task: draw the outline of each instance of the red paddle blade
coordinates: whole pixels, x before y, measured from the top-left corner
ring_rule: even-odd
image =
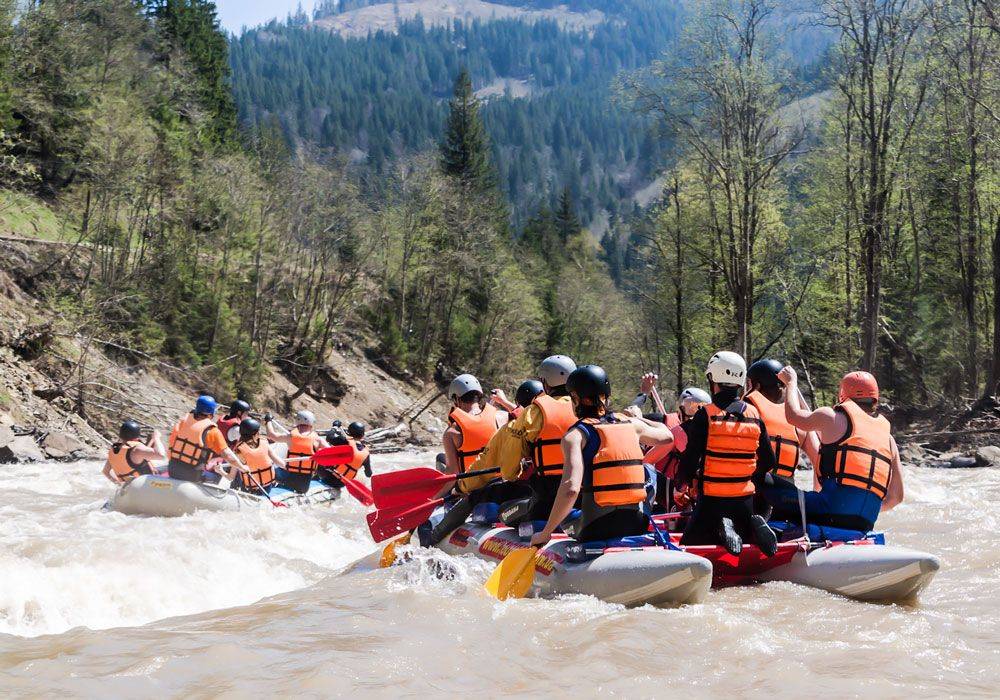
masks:
[[[356,480],[344,478],[342,482],[347,491],[363,505],[367,507],[372,506],[375,502],[371,491],[362,483]]]
[[[354,456],[354,448],[350,445],[338,445],[319,449],[312,457],[315,464],[321,467],[326,467],[337,466],[350,463]]]
[[[437,496],[444,482],[455,480],[454,476],[442,474],[435,469],[428,467],[418,467],[412,469],[376,474],[371,481],[375,505],[379,508],[393,508],[420,503]]]
[[[368,513],[366,519],[372,536],[375,542],[380,542],[390,538],[399,533],[414,529],[426,521],[437,507],[443,503],[443,499],[436,499],[414,506],[389,509],[381,509]]]

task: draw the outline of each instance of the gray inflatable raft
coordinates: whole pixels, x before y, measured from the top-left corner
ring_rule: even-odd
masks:
[[[707,595],[712,581],[712,566],[708,560],[684,552],[653,547],[635,548],[617,548],[585,561],[571,561],[566,550],[575,541],[558,534],[540,553],[535,567],[534,582],[527,596],[547,598],[570,594],[589,595],[608,602],[629,606],[650,605],[663,606],[702,602]],[[450,555],[472,555],[497,564],[513,550],[528,547],[512,528],[465,524],[454,531],[436,546]],[[351,570],[370,570],[378,567],[381,549],[355,564]]]
[[[104,507],[124,514],[166,517],[175,517],[190,514],[199,510],[222,511],[232,511],[273,507],[269,501],[261,496],[219,486],[172,479],[162,476],[143,475],[120,487]],[[273,488],[270,495],[272,500],[285,502],[289,505],[320,505],[332,503],[339,497],[339,489],[331,488],[314,481],[308,493],[302,495],[279,488]]]

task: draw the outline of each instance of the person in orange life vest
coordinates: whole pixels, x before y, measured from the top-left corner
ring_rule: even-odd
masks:
[[[879,387],[874,377],[866,372],[852,372],[845,375],[840,384],[839,402],[834,408],[822,407],[812,411],[804,407],[799,397],[795,370],[786,366],[777,376],[786,386],[785,414],[788,422],[800,429],[816,431],[820,442],[820,491],[803,492],[807,522],[865,532],[873,528],[880,512],[892,509],[904,500],[904,482],[901,461],[888,421],[878,413]],[[770,477],[763,493],[774,508],[774,516],[795,522],[800,518],[798,506],[799,491],[788,481]]]
[[[204,473],[212,457],[221,456],[239,471],[245,470],[244,465],[229,447],[222,433],[213,420],[217,405],[215,398],[203,394],[197,400],[194,410],[179,420],[170,433],[168,444],[168,473],[171,478],[187,481],[204,482]],[[218,467],[213,467],[214,472],[223,473]]]
[[[531,498],[503,517],[504,521],[512,525],[525,520],[545,518],[551,510],[562,479],[563,465],[561,439],[577,420],[566,386],[567,379],[576,368],[575,362],[565,355],[553,355],[544,359],[539,365],[537,374],[544,391],[535,396],[520,415],[493,436],[472,468],[474,470],[498,468],[506,486],[497,493],[487,494],[490,500],[501,503],[506,499]],[[483,485],[485,478],[461,483],[458,488],[467,493]],[[514,484],[526,483],[531,487],[526,491],[520,491]]]
[[[154,460],[160,460],[166,458],[166,451],[162,443],[160,433],[154,429],[147,445],[140,442],[140,426],[135,420],[126,420],[120,427],[117,441],[110,446],[102,475],[117,485],[127,483],[139,475],[148,475],[153,473],[150,462]]]
[[[314,462],[309,458],[324,446],[323,440],[314,429],[316,419],[314,414],[307,410],[299,410],[295,418],[295,425],[291,431],[287,431],[277,426],[269,414],[265,416],[266,433],[269,441],[285,443],[288,447],[284,468],[278,475],[278,485],[298,493],[305,493],[309,490],[311,481],[316,468]]]
[[[240,423],[245,419],[250,417],[251,407],[246,401],[240,400],[235,400],[230,406],[226,415],[217,421],[217,425],[225,437],[229,446],[232,447],[240,439],[239,430]]]
[[[536,397],[544,392],[544,385],[538,379],[528,379],[521,383],[515,391],[515,402],[510,402],[502,389],[493,389],[491,396],[491,402],[499,408],[508,412],[514,419],[518,418],[526,407],[531,404]]]
[[[608,411],[612,388],[605,372],[600,366],[588,365],[577,368],[569,375],[566,386],[570,395],[577,421],[561,440],[563,463],[560,484],[545,526],[531,538],[531,545],[545,545],[567,518],[579,499],[581,515],[575,526],[575,538],[580,541],[602,540],[647,533],[649,521],[646,511],[646,483],[641,444],[653,445],[672,439],[670,431],[664,424],[656,425]]]
[[[470,374],[462,374],[454,378],[448,389],[448,395],[453,405],[448,415],[449,424],[442,437],[445,459],[444,472],[448,474],[460,474],[470,470],[470,466],[477,458],[489,440],[503,424],[505,416],[489,403],[483,403],[483,389],[478,379]]]
[[[755,362],[748,368],[746,400],[758,410],[767,428],[776,460],[775,476],[794,482],[795,471],[799,461],[800,452],[804,452],[814,467],[814,491],[819,489],[819,441],[814,431],[803,431],[791,425],[785,417],[785,385],[777,378],[783,366],[777,360],[764,358]]]
[[[329,445],[350,445],[354,451],[354,456],[349,463],[332,467],[322,467],[317,470],[317,479],[324,484],[333,488],[341,488],[343,484],[342,478],[356,479],[359,472],[363,469],[366,476],[371,478],[372,474],[370,451],[364,441],[365,425],[358,421],[350,423],[345,434],[341,422],[337,420],[326,434],[326,440]]]
[[[285,461],[276,453],[267,439],[260,435],[260,424],[257,420],[247,417],[238,426],[239,437],[232,449],[247,467],[248,471],[238,475],[234,472],[226,474],[237,487],[244,491],[259,494],[262,489],[267,493],[276,482],[275,466],[283,469]]]
[[[754,513],[754,496],[757,486],[775,466],[774,455],[766,427],[755,407],[741,399],[747,370],[746,362],[735,352],[721,351],[714,354],[707,365],[706,375],[710,384],[712,402],[702,407],[685,427],[688,442],[678,465],[678,480],[682,482],[698,481],[698,499],[681,540],[682,545],[721,544],[732,554],[739,555],[745,538],[754,541],[766,556],[773,556],[777,548],[777,537],[761,516]]]

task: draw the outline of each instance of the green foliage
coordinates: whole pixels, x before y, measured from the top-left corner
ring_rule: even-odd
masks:
[[[452,98],[449,104],[449,110],[444,138],[441,145],[441,168],[445,174],[458,180],[465,186],[484,191],[491,190],[495,183],[495,173],[490,160],[489,145],[479,113],[478,101],[473,93],[471,80],[468,71],[463,69],[456,78]]]

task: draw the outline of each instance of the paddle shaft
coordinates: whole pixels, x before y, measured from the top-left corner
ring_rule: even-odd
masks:
[[[654,385],[651,389],[651,395],[656,408],[666,418],[667,413],[664,405],[658,393],[657,389]]]

